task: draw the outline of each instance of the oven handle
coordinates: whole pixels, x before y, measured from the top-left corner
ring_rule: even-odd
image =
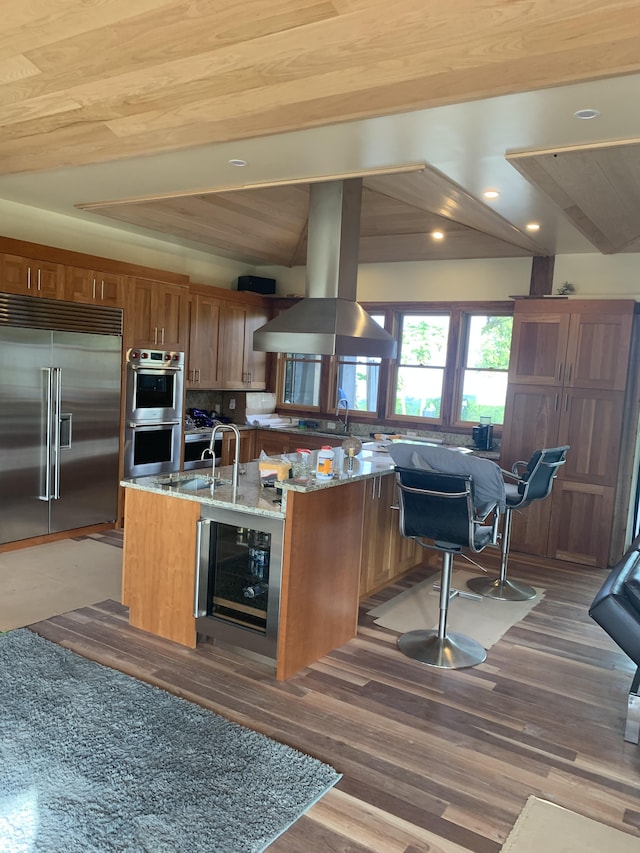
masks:
[[[169,421],[138,422],[129,422],[126,426],[132,429],[149,428],[154,428],[160,426],[173,426],[181,424],[179,420],[171,420]]]
[[[163,365],[156,368],[149,364],[141,365],[128,363],[128,369],[135,371],[149,372],[151,375],[163,372],[175,373],[182,372],[183,368],[180,366],[171,366]]]

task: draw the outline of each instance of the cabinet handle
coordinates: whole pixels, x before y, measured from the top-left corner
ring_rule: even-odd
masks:
[[[566,413],[568,410],[568,404],[569,396],[568,393],[565,397],[564,410]]]
[[[197,368],[194,372],[194,381],[199,383],[201,380],[201,370]]]
[[[41,271],[42,270],[38,269],[37,274],[37,289],[39,293],[41,289]]]
[[[558,373],[557,377],[558,381],[561,381],[562,377],[562,373],[563,367],[562,363],[559,363],[558,366]]]
[[[101,295],[100,297],[103,302],[104,299],[104,280],[101,280]]]
[[[31,270],[30,266],[27,270],[27,289],[30,290],[31,288]]]
[[[161,329],[161,345],[164,345],[165,341],[165,329],[163,326]]]
[[[96,280],[97,279],[93,278],[92,283],[92,297],[95,301],[96,297]]]
[[[373,478],[371,482],[371,499],[374,500],[375,498],[375,478]]]
[[[378,499],[381,499],[381,489],[382,477],[378,477]]]
[[[154,345],[157,345],[158,341],[158,331],[157,327],[154,327]]]
[[[556,411],[558,410],[558,406],[559,396],[557,392],[555,393],[554,406],[554,411]]]
[[[571,382],[572,374],[572,369],[573,365],[571,364],[570,364],[568,369],[567,382],[569,383]]]

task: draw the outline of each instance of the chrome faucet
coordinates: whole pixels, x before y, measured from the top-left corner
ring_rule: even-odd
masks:
[[[345,434],[348,428],[349,402],[346,398],[339,398],[337,402],[336,411],[336,417],[339,423],[342,423]],[[339,413],[341,406],[344,406],[345,412],[344,417],[344,421],[341,421]]]
[[[235,456],[233,466],[232,484],[234,499],[237,491],[239,465],[240,447],[240,436],[238,428],[233,424],[216,424],[213,428],[209,447],[204,450],[200,456],[203,461],[206,455],[211,455],[212,459],[214,483],[215,481],[215,438],[218,431],[232,431],[235,436]]]

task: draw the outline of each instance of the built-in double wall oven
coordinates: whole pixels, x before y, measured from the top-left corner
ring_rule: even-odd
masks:
[[[129,348],[126,355],[126,379],[124,477],[134,477],[178,471],[180,466],[184,386],[184,352],[160,351],[141,348]]]

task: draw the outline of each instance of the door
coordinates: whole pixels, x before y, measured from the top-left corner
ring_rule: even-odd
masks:
[[[117,513],[121,355],[121,340],[119,336],[63,332],[53,332],[52,366],[60,369],[60,411],[59,498],[51,501],[50,528],[51,533],[115,520]]]
[[[47,331],[7,327],[0,330],[0,362],[2,369],[0,376],[0,544],[48,534],[48,503],[43,498],[43,477],[44,467],[43,448],[45,399],[45,376],[42,366],[51,362],[51,333]]]

